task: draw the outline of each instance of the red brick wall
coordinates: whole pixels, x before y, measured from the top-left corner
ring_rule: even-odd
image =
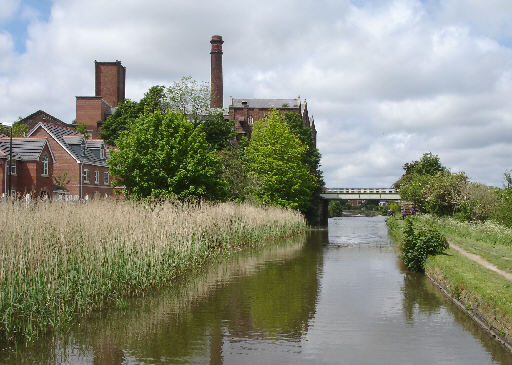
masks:
[[[229,110],[229,120],[235,120],[235,128],[238,133],[243,133],[250,137],[252,128],[249,124],[250,116],[253,120],[253,123],[261,119],[269,112],[270,108],[232,108],[232,106]],[[278,108],[277,110],[281,112],[283,115],[287,112],[293,112],[300,113],[299,108]]]
[[[111,197],[113,190],[110,184],[110,175],[109,178],[109,184],[104,184],[104,172],[108,172],[108,167],[97,166],[84,164],[83,169],[89,169],[89,183],[83,182],[82,192],[84,198],[87,194],[91,199],[96,194],[103,196],[106,194]],[[97,184],[95,181],[95,171],[98,171],[99,175],[99,181]]]
[[[95,96],[101,96],[109,105],[114,107],[124,100],[125,96],[125,69],[118,60],[115,62],[95,62]]]
[[[44,190],[50,197],[53,192],[53,163],[48,146],[45,146],[38,161],[18,161],[18,166],[16,188],[17,192],[23,195],[29,193],[35,197],[39,197]],[[45,154],[48,158],[48,175],[44,176],[42,174],[42,159]]]
[[[223,108],[223,86],[222,63],[222,47],[223,41],[221,36],[213,35],[211,41],[210,40],[211,46],[211,101],[210,106],[213,108]]]
[[[61,176],[67,171],[67,177],[70,181],[66,187],[71,195],[80,195],[80,174],[79,165],[73,157],[55,140],[42,128],[40,127],[31,135],[34,137],[39,137],[48,138],[48,140],[55,158],[55,162],[53,166],[53,176]]]
[[[91,97],[78,96],[76,99],[76,122],[77,124],[81,123],[85,124],[89,133],[91,134],[92,138],[98,138],[99,136],[100,128],[98,128],[98,122],[104,121],[108,105],[103,101],[101,97]]]

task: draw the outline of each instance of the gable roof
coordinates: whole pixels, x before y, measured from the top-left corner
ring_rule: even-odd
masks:
[[[20,120],[27,125],[29,131],[36,126],[40,122],[47,122],[52,123],[66,127],[69,127],[70,125],[42,110],[39,110],[31,114]]]
[[[299,108],[300,104],[300,99],[294,98],[296,99],[242,99],[232,98],[232,102],[230,107],[237,108],[241,108],[245,107],[252,108],[259,108],[268,109],[272,108],[285,109],[292,109]],[[246,107],[243,102],[246,102]]]
[[[50,136],[74,158],[76,162],[80,163],[89,164],[100,166],[106,166],[106,159],[101,159],[98,152],[97,155],[88,147],[84,136],[74,129],[50,123],[46,123],[40,122],[27,134],[30,136],[39,128],[43,128]],[[82,140],[85,144],[85,148],[82,152]]]
[[[53,161],[54,161],[54,157],[50,146],[46,138],[31,138],[24,137],[20,138],[12,138],[13,159],[17,160],[28,161],[38,161],[45,146],[47,144]],[[2,137],[4,138],[0,138],[0,151],[7,155],[10,153],[10,138]]]

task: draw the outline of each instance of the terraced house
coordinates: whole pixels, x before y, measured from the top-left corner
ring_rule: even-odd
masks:
[[[47,138],[42,137],[28,138],[12,138],[12,154],[11,149],[10,138],[6,137],[0,137],[0,196],[5,196],[10,189],[11,196],[21,196],[28,193],[34,196],[51,196],[53,193],[53,182],[52,177],[55,160],[50,144]],[[12,162],[9,167],[9,160],[12,155]]]
[[[46,138],[48,141],[56,161],[53,166],[53,175],[57,181],[63,182],[60,185],[65,195],[75,198],[83,198],[87,196],[91,197],[98,194],[102,196],[107,195],[111,196],[113,190],[110,184],[110,177],[107,164],[109,150],[102,140],[94,139],[87,139],[75,129],[52,123],[44,122],[39,122],[29,133],[29,137]]]

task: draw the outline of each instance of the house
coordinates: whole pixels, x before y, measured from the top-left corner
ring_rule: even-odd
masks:
[[[110,179],[109,170],[106,162],[109,156],[109,152],[107,147],[102,140],[96,139],[86,139],[86,137],[74,129],[60,125],[44,122],[40,122],[27,134],[31,137],[43,138],[47,139],[55,157],[55,162],[53,168],[53,172],[54,180],[61,181],[67,195],[71,195],[75,198],[83,198],[86,196],[93,196],[96,194],[111,196],[113,190],[110,184]]]
[[[46,122],[55,124],[60,125],[66,127],[72,127],[72,125],[68,124],[57,118],[41,110],[39,110],[20,120],[22,122],[27,126],[27,131],[31,131],[38,123],[42,122]]]
[[[25,137],[12,139],[12,154],[11,150],[10,138],[6,137],[0,137],[0,196],[5,196],[10,186],[11,196],[21,196],[28,193],[35,197],[46,196],[51,196],[53,193],[53,182],[52,177],[55,160],[50,144],[47,138],[40,137],[30,138]],[[12,161],[9,174],[9,158],[12,156]]]

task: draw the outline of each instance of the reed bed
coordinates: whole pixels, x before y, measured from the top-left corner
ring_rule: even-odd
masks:
[[[97,199],[86,204],[74,202],[40,202],[29,204],[14,202],[0,203],[0,341],[12,341],[22,338],[29,341],[36,338],[50,329],[61,329],[69,325],[76,318],[106,307],[120,305],[124,298],[143,295],[148,289],[169,285],[188,270],[197,268],[213,257],[250,245],[259,245],[272,238],[291,236],[305,231],[306,225],[302,216],[297,212],[271,207],[259,207],[233,203],[191,205],[172,202],[149,204]]]

